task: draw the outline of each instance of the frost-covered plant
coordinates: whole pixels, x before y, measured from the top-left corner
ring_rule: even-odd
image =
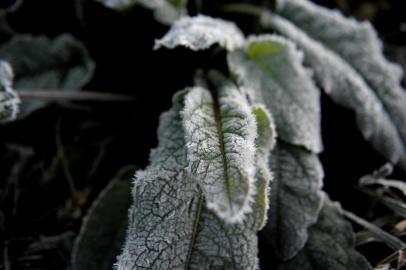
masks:
[[[152,9],[157,20],[171,26],[169,32],[155,43],[154,48],[171,50],[180,47],[195,51],[215,49],[226,53],[226,70],[217,70],[214,66],[196,73],[196,85],[187,87],[174,95],[171,109],[161,115],[158,131],[158,147],[151,151],[149,166],[135,175],[127,234],[123,249],[115,267],[120,270],[144,269],[259,269],[257,233],[260,229],[272,248],[269,253],[277,270],[303,269],[316,270],[372,269],[365,258],[355,250],[354,234],[350,225],[343,217],[343,212],[339,204],[331,201],[326,193],[322,191],[323,169],[318,157],[323,149],[320,127],[320,89],[336,102],[355,112],[360,132],[382,156],[406,170],[406,94],[400,83],[403,74],[399,66],[387,61],[382,54],[382,45],[371,25],[346,18],[339,13],[316,5],[307,0],[278,0],[272,12],[261,8],[249,10],[258,16],[262,34],[246,37],[234,23],[202,15],[186,17],[186,0],[97,0],[109,7],[122,11],[136,4]],[[0,61],[0,120],[9,121],[16,117],[18,97],[11,88],[12,72],[7,63]],[[66,83],[81,86],[93,69],[91,61],[71,63],[63,57],[55,64],[69,68]],[[38,44],[73,48],[86,57],[86,53],[67,36],[54,41],[35,39]],[[32,36],[0,48],[0,57],[17,66],[5,53],[25,41],[33,42]],[[64,84],[52,71],[44,74],[48,83]],[[76,245],[74,260],[80,260],[80,246],[87,244],[79,239]],[[21,76],[15,80],[17,85],[25,80]],[[101,212],[96,206],[92,211]],[[86,223],[94,222],[90,217]]]
[[[283,0],[278,2],[274,13],[258,12],[264,32],[271,30],[276,32],[246,38],[233,23],[205,16],[184,17],[174,22],[169,32],[155,43],[155,49],[184,47],[194,51],[209,49],[214,45],[227,51],[228,75],[212,70],[197,80],[198,86],[188,88],[175,95],[172,109],[162,115],[158,132],[159,146],[152,151],[148,168],[136,174],[133,193],[134,203],[130,210],[130,220],[125,245],[117,264],[118,269],[251,269],[258,268],[256,232],[262,228],[272,248],[276,269],[371,269],[368,263],[354,248],[354,236],[351,228],[341,215],[341,208],[322,191],[323,170],[317,155],[323,150],[320,132],[320,87],[336,102],[355,111],[362,134],[375,148],[390,161],[406,168],[406,95],[399,82],[403,74],[398,66],[389,62],[383,57],[381,44],[369,23],[360,23],[305,0]]]

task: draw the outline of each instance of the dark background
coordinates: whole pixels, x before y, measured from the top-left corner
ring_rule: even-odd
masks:
[[[194,69],[215,66],[224,68],[224,55],[220,53],[213,58],[211,52],[192,53],[181,49],[173,51],[152,51],[154,39],[161,37],[169,28],[155,21],[150,11],[137,7],[123,14],[108,9],[95,1],[53,0],[26,1],[16,11],[7,16],[8,23],[16,32],[53,37],[65,32],[71,33],[84,43],[97,66],[95,76],[84,89],[103,92],[127,94],[136,97],[136,103],[122,103],[66,102],[51,105],[34,113],[27,119],[0,127],[0,236],[3,240],[0,246],[0,269],[64,269],[69,265],[72,242],[80,227],[83,216],[93,200],[112,178],[120,168],[128,164],[138,168],[147,166],[149,150],[156,145],[156,131],[159,114],[170,107],[172,93],[192,84]],[[321,156],[325,171],[325,188],[333,199],[341,202],[344,208],[368,219],[373,219],[386,214],[387,210],[372,206],[371,199],[356,189],[359,178],[386,163],[361,136],[356,126],[354,114],[336,105],[327,97],[322,95],[322,124],[325,149]],[[387,56],[406,67],[406,13],[399,0],[354,1],[340,0],[315,1],[329,7],[341,9],[345,14],[372,21],[384,42]],[[233,19],[247,34],[258,29],[255,22],[251,17],[222,14],[215,8],[216,4],[236,1],[204,1],[203,13]],[[391,252],[382,243],[360,248],[374,264]],[[262,270],[270,265],[266,255],[267,246],[260,236]],[[406,175],[396,168],[393,178],[406,180]],[[68,161],[68,170],[58,157],[62,150]],[[8,41],[10,34],[1,33],[0,42]],[[14,1],[0,1],[2,8],[11,5]],[[192,16],[195,8],[191,2],[189,9]]]

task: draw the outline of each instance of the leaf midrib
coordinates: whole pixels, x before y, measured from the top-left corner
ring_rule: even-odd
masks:
[[[218,93],[215,91],[211,91],[211,93],[213,100],[213,108],[216,126],[219,142],[220,151],[222,159],[223,167],[223,172],[228,202],[231,210],[232,210],[231,189],[231,182],[229,176],[228,168],[227,163],[227,159],[225,153],[224,133],[223,130],[222,118],[220,108]]]
[[[198,199],[195,218],[193,223],[191,240],[189,246],[185,264],[185,270],[188,270],[190,267],[192,256],[193,251],[196,241],[199,227],[202,210],[203,204],[203,197],[202,192],[199,187],[198,190]]]

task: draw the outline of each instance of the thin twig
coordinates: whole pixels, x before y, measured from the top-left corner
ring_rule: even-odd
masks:
[[[391,248],[394,250],[400,250],[404,248],[406,248],[406,244],[402,241],[396,237],[384,231],[375,225],[361,218],[350,212],[343,210],[343,213],[345,217],[363,227],[369,231],[375,236],[380,239]]]
[[[115,94],[90,91],[78,91],[68,90],[64,89],[63,91],[56,89],[45,90],[35,89],[17,89],[16,91],[22,99],[35,99],[58,100],[71,100],[86,101],[109,102],[133,102],[137,100],[131,96]]]

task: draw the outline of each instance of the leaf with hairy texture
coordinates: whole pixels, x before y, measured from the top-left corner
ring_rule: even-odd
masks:
[[[279,263],[276,268],[278,270],[294,270],[298,269],[307,270],[367,270],[372,268],[364,257],[355,250],[355,238],[350,223],[346,221],[340,212],[341,208],[339,204],[331,202],[329,198],[325,194],[324,204],[319,216],[318,222],[309,229],[309,238],[304,248],[292,259],[288,261]]]
[[[154,50],[162,47],[170,49],[181,46],[195,51],[207,49],[216,44],[228,50],[232,50],[241,46],[244,44],[244,36],[234,23],[202,15],[199,15],[195,17],[185,17],[175,22],[168,33],[163,37],[155,42]]]
[[[370,141],[377,151],[394,163],[399,163],[406,170],[406,93],[400,84],[403,73],[401,68],[385,59],[382,53],[382,45],[375,31],[369,22],[358,22],[354,19],[346,18],[337,11],[318,6],[306,0],[282,0],[277,12],[299,27],[303,32],[298,33],[293,24],[289,25],[276,16],[273,24],[276,30],[282,33],[298,43],[306,53],[307,62],[315,69],[316,76],[327,93],[333,96],[333,99],[339,103],[356,111],[361,131],[366,139]]]
[[[317,153],[322,150],[322,145],[320,133],[320,104],[319,91],[314,84],[309,73],[302,65],[302,55],[291,42],[281,37],[273,35],[263,35],[265,36],[250,37],[244,48],[230,53],[228,57],[229,67],[244,87],[254,90],[250,93],[251,98],[257,102],[264,102],[274,117],[278,136],[280,139],[295,145],[303,146],[309,150]]]
[[[182,16],[186,14],[186,10],[187,0],[96,0],[99,2],[112,9],[119,11],[124,11],[130,9],[136,5],[140,5],[153,11],[155,19],[163,24],[171,25],[171,24]]]
[[[274,179],[272,185],[270,208],[268,213],[269,221],[264,230],[266,238],[272,247],[272,251],[277,258],[281,260],[291,259],[304,247],[308,239],[308,228],[316,222],[322,205],[323,198],[321,190],[323,174],[323,170],[317,155],[299,147],[278,141],[275,148],[271,153],[270,159],[269,163],[274,174]]]
[[[243,93],[230,82],[224,82],[213,94],[209,91],[200,87],[193,88],[185,99],[185,108],[183,113],[187,144],[189,168],[190,172],[197,180],[204,194],[207,207],[212,210],[227,222],[239,222],[243,220],[245,214],[251,211],[250,204],[253,198],[255,179],[255,169],[254,165],[256,128],[255,119],[250,106]]]
[[[19,108],[20,101],[18,96],[16,92],[12,89],[13,73],[11,66],[7,62],[0,60],[0,123],[10,122],[16,119]]]
[[[258,208],[253,210],[258,214],[258,225],[259,231],[263,228],[267,222],[267,216],[269,205],[269,198],[270,192],[269,185],[273,178],[273,176],[269,168],[269,159],[270,151],[273,149],[276,142],[276,133],[273,120],[266,108],[260,105],[253,107],[253,112],[255,116],[257,125],[257,131],[258,135],[255,142],[256,148],[257,149],[255,157],[256,175],[256,190],[255,200],[258,204]]]
[[[117,254],[120,250],[124,241],[126,225],[127,225],[127,213],[130,206],[131,199],[130,192],[131,183],[130,178],[134,169],[131,165],[123,168],[118,172],[116,177],[108,184],[93,203],[84,219],[80,232],[75,242],[72,253],[72,266],[74,270],[106,270],[111,269]]]
[[[39,89],[44,90],[51,89],[65,89],[70,90],[79,89],[91,79],[94,71],[94,64],[84,47],[78,40],[67,34],[64,34],[54,39],[50,39],[44,36],[35,37],[28,35],[18,35],[0,47],[0,58],[9,62],[13,69],[15,74],[14,89]],[[22,102],[19,117],[21,118],[26,116],[33,111],[46,105],[46,102],[38,100],[31,100]]]
[[[133,188],[134,204],[130,209],[130,219],[126,242],[117,264],[118,270],[141,269],[238,269],[244,270],[257,268],[257,224],[256,215],[248,214],[242,223],[229,224],[205,207],[204,197],[195,178],[188,171],[188,162],[184,128],[181,110],[183,109],[185,95],[195,95],[196,88],[188,92],[180,92],[174,98],[174,104],[172,109],[161,116],[158,132],[159,145],[151,154],[151,163],[145,170],[137,173]],[[252,207],[257,208],[257,202],[254,201]]]

